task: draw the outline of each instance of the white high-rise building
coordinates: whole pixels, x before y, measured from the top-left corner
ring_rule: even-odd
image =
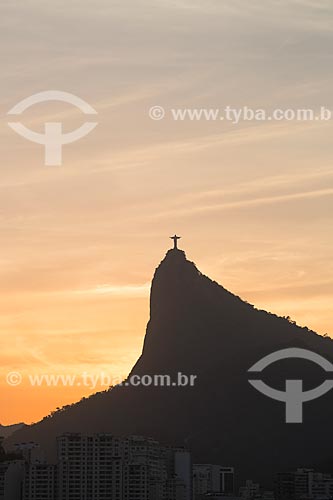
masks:
[[[124,500],[165,500],[165,494],[167,477],[166,456],[166,449],[156,441],[152,439],[139,436],[132,436],[124,440],[124,454],[123,456],[125,465],[124,484]]]
[[[58,496],[59,500],[110,500],[122,500],[122,491],[123,487],[122,482],[123,473],[121,456],[122,452],[121,440],[109,434],[100,434],[92,436],[86,436],[79,434],[66,434],[58,437]]]
[[[57,500],[57,469],[55,465],[36,463],[25,464],[25,469],[22,494],[22,500]]]
[[[0,463],[0,500],[21,500],[22,494],[22,487],[24,471],[24,465],[25,465],[23,460],[14,460],[12,461],[4,462]]]
[[[308,498],[316,500],[330,500],[333,496],[333,477],[331,474],[327,474],[316,472],[312,469],[300,468],[293,472],[279,473],[276,477],[276,499],[279,500],[307,499]]]
[[[257,483],[255,483],[251,480],[246,480],[245,486],[242,486],[239,491],[240,497],[245,500],[251,500],[254,498],[259,498],[260,494],[260,485]]]
[[[179,448],[172,450],[172,452],[174,459],[174,473],[177,480],[184,484],[185,488],[184,493],[185,500],[192,500],[193,494],[192,468],[191,454],[187,450]]]
[[[234,493],[234,467],[227,467],[219,465],[205,464],[193,464],[193,482],[194,498],[199,497],[202,495],[211,494],[230,495]]]
[[[83,435],[76,433],[67,433],[57,438],[57,464],[47,463],[39,447],[34,443],[24,443],[18,446],[17,451],[24,457],[20,460],[0,464],[0,500],[192,500],[192,466],[190,453],[182,448],[177,449],[167,448],[152,439],[139,436],[131,436],[127,438],[117,438],[109,434]]]

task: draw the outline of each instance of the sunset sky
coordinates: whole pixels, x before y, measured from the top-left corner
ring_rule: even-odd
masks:
[[[333,226],[333,175],[332,152],[333,122],[243,121],[236,125],[223,121],[173,121],[168,111],[164,120],[153,121],[147,113],[155,105],[171,108],[222,108],[226,106],[261,108],[333,108],[332,84],[333,6],[331,0],[135,0],[58,0],[54,2],[6,0],[0,4],[1,43],[0,200],[1,235],[0,274],[0,424],[37,421],[56,407],[73,402],[94,391],[86,387],[31,387],[27,376],[38,374],[106,374],[118,378],[127,374],[141,351],[149,310],[149,286],[154,271],[172,242],[167,238],[176,232],[182,235],[181,246],[202,272],[258,307],[283,315],[289,315],[300,324],[333,336],[333,266],[332,262]],[[63,147],[63,166],[44,166],[44,147],[28,141],[9,129],[7,112],[22,99],[47,89],[73,93],[88,102],[98,112],[96,129],[78,142]],[[66,132],[77,128],[88,118],[70,104],[53,102],[35,105],[18,118],[28,127],[42,133],[45,122],[62,122]],[[20,372],[24,382],[12,388],[6,381],[7,373]]]

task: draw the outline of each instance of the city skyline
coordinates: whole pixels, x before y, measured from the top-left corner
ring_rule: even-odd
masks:
[[[47,459],[43,449],[34,442],[17,444],[15,454],[5,456],[0,438],[0,500],[73,500],[78,497],[82,500],[89,499],[93,496],[95,500],[183,500],[227,499],[234,500],[331,500],[333,495],[333,474],[302,466],[292,470],[275,471],[271,484],[264,487],[252,478],[240,483],[235,467],[225,464],[195,463],[190,449],[183,446],[171,446],[149,437],[136,435],[119,437],[111,433],[85,434],[74,432],[67,432],[57,436],[56,456],[51,460]]]
[[[176,232],[182,236],[179,245],[204,273],[257,307],[288,317],[322,334],[332,335],[333,270],[331,255],[333,237],[331,217],[333,169],[331,165],[332,121],[241,121],[236,124],[205,120],[171,120],[171,108],[254,108],[273,109],[332,108],[331,86],[332,4],[328,2],[297,1],[195,0],[121,2],[113,0],[47,3],[37,0],[27,3],[5,2],[0,6],[1,44],[4,83],[0,101],[1,172],[0,185],[1,247],[0,270],[0,400],[2,424],[37,421],[54,409],[95,392],[82,386],[45,388],[7,385],[6,374],[19,371],[25,378],[30,374],[97,374],[104,372],[118,379],[127,375],[140,354],[149,315],[149,288],[153,272],[169,247],[169,237]],[[64,146],[62,166],[45,167],[43,146],[25,140],[9,128],[7,112],[24,98],[49,89],[73,93],[97,110],[98,127],[82,141]],[[85,120],[80,112],[63,103],[48,102],[27,110],[20,118],[28,128],[41,132],[46,122],[62,122],[66,131],[74,130]],[[168,114],[162,121],[150,118],[149,109],[161,105]]]

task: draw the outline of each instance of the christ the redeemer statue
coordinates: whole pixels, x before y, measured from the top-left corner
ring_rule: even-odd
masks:
[[[178,249],[177,242],[180,238],[181,240],[181,237],[176,235],[173,236],[169,238],[172,239],[174,242],[174,249]]]

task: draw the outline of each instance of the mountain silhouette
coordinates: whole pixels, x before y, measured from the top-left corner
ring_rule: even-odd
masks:
[[[5,426],[0,424],[0,437],[6,438],[13,434],[16,431],[21,428],[25,426],[25,424],[23,423],[18,423],[20,424],[16,424]]]
[[[285,424],[285,403],[270,399],[257,391],[249,384],[248,369],[264,356],[281,349],[293,347],[309,349],[333,361],[333,341],[283,318],[255,308],[201,273],[180,249],[169,250],[155,273],[151,289],[150,315],[142,354],[129,375],[169,374],[176,381],[179,373],[197,376],[194,385],[185,387],[121,386],[94,395],[57,412],[38,423],[18,431],[7,440],[7,449],[15,442],[37,441],[52,456],[55,451],[55,437],[64,432],[109,432],[120,436],[133,434],[150,436],[170,445],[184,444],[191,449],[194,462],[222,464],[234,466],[240,480],[251,478],[270,485],[275,472],[302,466],[315,466],[319,463],[330,463],[333,456],[331,441],[333,418],[332,392],[304,405],[304,422],[300,424]],[[317,387],[325,378],[323,370],[312,362],[297,359],[278,362],[267,368],[260,378],[273,387],[284,390],[286,378],[303,379],[305,389]]]

